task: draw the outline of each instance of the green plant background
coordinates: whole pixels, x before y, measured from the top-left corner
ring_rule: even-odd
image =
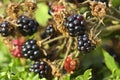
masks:
[[[71,74],[66,74],[63,78],[63,80],[91,80],[89,79],[96,80],[120,80],[120,67],[119,65],[109,53],[102,48],[102,45],[99,45],[94,51],[89,54],[85,55],[82,59],[83,60],[81,64],[82,68],[77,71],[74,72],[76,73],[69,75]],[[15,58],[12,56],[11,55],[9,51],[2,41],[1,36],[0,38],[0,80],[47,80],[45,79],[39,79],[38,75],[34,75],[34,73],[30,73],[28,70],[28,69],[30,65],[30,61],[28,60],[26,64],[27,65],[22,65],[20,59]],[[44,27],[46,26],[49,17],[50,18],[52,17],[50,16],[49,16],[47,12],[48,12],[48,8],[46,4],[44,3],[37,3],[38,9],[35,11],[34,16],[39,23],[40,24]],[[0,0],[3,2],[4,6],[5,7],[0,8],[0,13],[1,15],[5,15],[6,5],[9,4],[9,0]],[[112,4],[114,8],[119,8],[120,2],[120,0],[111,0]],[[106,43],[108,39],[109,40],[112,35],[113,37],[112,33],[116,31],[109,31],[109,34],[107,34],[107,38],[105,37],[103,37],[103,43]],[[17,2],[23,1],[21,0],[13,0]],[[56,76],[53,80],[58,80]],[[87,8],[82,8],[84,9],[79,9],[85,11],[83,10]],[[114,34],[114,36],[117,35],[119,34]]]

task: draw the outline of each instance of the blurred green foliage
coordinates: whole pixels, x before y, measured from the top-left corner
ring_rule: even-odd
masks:
[[[90,80],[88,79],[97,80],[120,80],[120,67],[111,55],[108,55],[110,54],[101,47],[103,46],[98,46],[97,49],[89,54],[88,54],[81,58],[84,60],[82,61],[80,70],[76,71],[74,74],[70,75],[71,74],[66,75],[66,77],[62,79],[64,80],[71,80],[69,79],[76,80]],[[26,65],[21,65],[21,63],[20,59],[16,59],[13,57],[11,55],[9,51],[2,41],[0,41],[0,80],[47,80],[45,79],[39,79],[39,76],[29,72],[28,69],[30,65],[30,63],[28,60]],[[37,5],[38,9],[35,11],[34,16],[37,21],[38,21],[41,26],[46,26],[47,24],[48,19],[52,17],[49,15],[48,14],[48,6],[44,3],[38,3]],[[1,0],[4,6],[1,8],[0,9],[0,15],[4,15],[6,9],[6,5],[10,3],[10,1],[8,0]],[[113,7],[120,7],[120,0],[111,0]],[[85,7],[79,10],[81,11],[79,12],[83,11],[83,12],[88,9]],[[20,2],[24,0],[22,0],[15,0],[13,1]],[[52,79],[55,80],[59,80],[56,78]],[[2,40],[1,37],[0,40]],[[91,68],[93,69],[88,69]],[[103,64],[104,63],[106,64]]]

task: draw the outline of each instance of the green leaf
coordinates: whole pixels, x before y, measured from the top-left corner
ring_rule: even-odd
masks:
[[[103,52],[105,63],[108,69],[112,72],[113,70],[117,70],[118,68],[118,66],[115,61],[113,57],[109,55],[109,53],[104,50],[102,50]]]
[[[39,75],[35,75],[32,80],[40,80],[39,77]],[[40,79],[43,80],[47,80],[45,79]]]
[[[83,75],[80,75],[75,78],[75,80],[90,80],[92,77],[92,71],[91,73],[92,69],[89,69],[85,71]]]
[[[81,75],[77,77],[76,76],[75,80],[84,80],[82,75]]]
[[[85,71],[83,76],[84,78],[84,80],[90,80],[92,77],[92,71],[91,73],[92,69],[87,69],[89,70]]]
[[[120,5],[120,0],[110,0],[112,4],[113,7],[119,7]]]
[[[70,80],[70,74],[67,74],[63,80]]]
[[[37,6],[38,7],[36,11],[35,12],[35,16],[36,20],[40,23],[41,26],[46,26],[47,24],[48,18],[52,18],[51,17],[48,13],[48,6],[44,3],[41,3],[37,4]]]

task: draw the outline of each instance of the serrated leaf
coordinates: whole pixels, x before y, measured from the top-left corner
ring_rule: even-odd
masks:
[[[91,73],[92,69],[89,69],[85,71],[83,75],[80,75],[75,78],[75,80],[90,80],[92,77],[92,71]]]
[[[70,80],[70,74],[67,74],[63,80]]]
[[[58,77],[56,77],[52,80],[58,80]]]
[[[25,69],[24,67],[16,67],[16,69],[18,72],[22,72],[26,70]]]
[[[85,71],[83,76],[84,78],[84,80],[90,80],[92,77],[92,71],[91,73],[92,69],[87,69],[89,70]]]
[[[120,69],[116,70],[116,76],[117,74],[120,78]]]
[[[81,75],[77,77],[76,76],[75,80],[84,80],[83,75]]]
[[[44,3],[40,3],[36,5],[38,6],[36,7],[38,7],[36,11],[35,12],[35,16],[36,20],[40,23],[41,26],[46,26],[47,24],[48,18],[52,17],[48,14],[48,6]]]
[[[33,80],[40,80],[39,77],[39,75],[35,75],[32,79]],[[46,80],[45,78],[44,80]],[[42,79],[41,78],[41,80],[42,80]]]
[[[112,4],[113,7],[119,7],[120,5],[120,0],[110,0]]]
[[[104,50],[101,51],[103,51],[103,55],[104,57],[105,63],[108,69],[112,72],[113,70],[117,70],[118,68],[118,66],[115,61],[113,57],[111,56],[110,56],[108,52]]]
[[[45,78],[41,78],[43,79],[39,79],[42,80],[47,80]]]

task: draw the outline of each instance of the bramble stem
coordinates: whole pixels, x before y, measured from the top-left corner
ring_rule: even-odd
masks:
[[[62,69],[66,59],[69,53],[70,49],[73,39],[70,37],[68,43],[69,43],[67,49],[65,56],[62,63],[60,67],[60,71]]]
[[[109,15],[104,16],[115,20],[116,20],[120,22],[120,19],[117,18],[110,15]]]
[[[61,36],[54,38],[49,40],[49,41],[44,42],[43,45],[45,45],[52,42],[60,39],[65,38],[65,36]]]

